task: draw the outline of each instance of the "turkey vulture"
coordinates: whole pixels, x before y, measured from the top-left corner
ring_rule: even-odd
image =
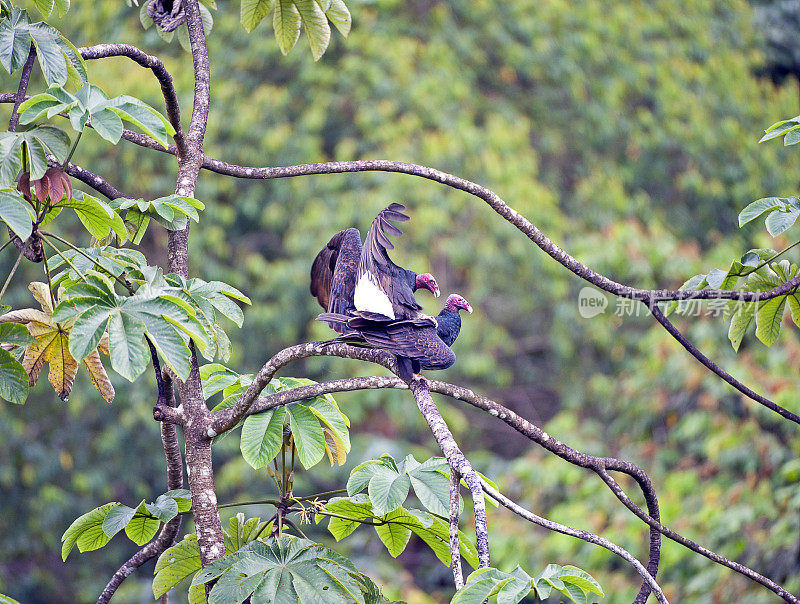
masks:
[[[353,227],[337,233],[319,253],[312,264],[310,291],[324,309],[331,313],[347,315],[352,309],[376,313],[392,319],[411,319],[421,315],[421,306],[416,302],[413,292],[423,287],[438,297],[439,289],[435,278],[429,273],[419,274],[397,266],[388,257],[387,250],[394,247],[386,234],[399,235],[403,233],[389,221],[405,221],[409,218],[400,211],[406,208],[399,203],[392,203],[378,214],[369,229],[363,248],[359,231]],[[331,327],[339,331],[345,328],[341,323],[331,323]]]
[[[372,347],[388,350],[396,356],[398,364],[398,374],[403,381],[408,381],[422,369],[440,370],[450,367],[455,361],[455,355],[450,347],[459,335],[461,324],[459,310],[464,309],[471,313],[472,309],[468,302],[458,294],[450,294],[444,308],[435,318],[424,315],[411,319],[391,320],[379,314],[361,311],[351,311],[352,316],[330,313],[320,314],[316,319],[326,321],[339,327],[336,331],[347,332],[336,340],[358,344],[367,344]]]

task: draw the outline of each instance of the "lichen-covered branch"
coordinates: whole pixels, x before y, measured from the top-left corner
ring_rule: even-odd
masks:
[[[486,482],[481,479],[481,484],[486,492],[505,507],[526,520],[550,530],[572,536],[590,543],[598,545],[616,554],[631,564],[643,579],[647,583],[659,602],[667,604],[667,600],[655,579],[635,557],[623,548],[604,538],[587,531],[573,528],[541,517],[520,506],[499,492]]]
[[[429,390],[423,379],[413,379],[409,384],[418,406],[443,454],[449,465],[452,472],[462,477],[470,490],[473,502],[476,537],[476,543],[480,568],[488,567],[490,563],[489,554],[488,531],[484,494],[480,478],[460,449],[430,395]]]
[[[394,372],[395,364],[393,355],[384,351],[363,348],[359,348],[338,342],[329,341],[327,342],[314,342],[296,345],[281,350],[266,362],[255,376],[253,381],[237,403],[233,406],[213,413],[210,428],[214,435],[221,434],[237,425],[239,421],[246,416],[259,395],[271,380],[277,370],[292,361],[315,356],[335,356],[368,361],[387,367]]]
[[[451,467],[450,474],[449,522],[449,544],[451,556],[451,568],[454,579],[455,588],[458,590],[464,586],[464,581],[461,564],[459,536],[459,489],[461,476]]]
[[[175,138],[177,148],[182,149],[184,144],[180,113],[180,108],[172,77],[160,59],[141,50],[133,45],[118,43],[109,43],[86,47],[80,47],[79,52],[85,60],[97,59],[117,56],[129,58],[141,66],[152,70],[160,85],[165,102],[167,116],[176,133]]]

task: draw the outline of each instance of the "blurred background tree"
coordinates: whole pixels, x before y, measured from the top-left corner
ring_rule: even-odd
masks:
[[[346,43],[336,36],[318,64],[299,51],[283,58],[271,33],[244,35],[235,7],[221,6],[209,42],[214,87],[207,139],[208,155],[251,166],[380,157],[425,164],[470,178],[493,189],[579,260],[616,279],[644,287],[680,285],[689,275],[722,265],[752,247],[783,247],[757,227],[736,229],[738,210],[760,196],[797,194],[798,156],[775,145],[757,145],[760,130],[798,110],[796,69],[776,81],[763,77],[777,63],[761,9],[744,2],[571,3],[561,0],[450,3],[432,0],[353,0],[353,31]],[[254,370],[274,351],[299,341],[330,337],[307,290],[310,261],[334,231],[354,224],[362,228],[391,200],[406,203],[412,215],[394,260],[436,274],[444,292],[461,292],[475,307],[455,348],[459,360],[445,377],[488,393],[567,442],[592,454],[624,456],[649,471],[659,494],[664,523],[733,559],[742,561],[796,592],[800,589],[800,440],[794,427],[740,396],[697,364],[648,317],[619,317],[615,299],[600,316],[583,320],[578,313],[579,282],[474,199],[432,183],[393,174],[359,174],[248,182],[202,173],[197,196],[206,203],[203,227],[192,236],[190,260],[203,279],[225,279],[254,300],[236,337],[232,366]],[[110,575],[136,547],[123,541],[61,563],[58,537],[76,516],[107,500],[140,500],[164,489],[158,427],[151,419],[151,394],[140,381],[106,407],[80,375],[67,405],[40,384],[25,406],[0,405],[0,590],[24,602],[93,601]],[[547,454],[483,415],[448,405],[442,410],[471,461],[523,505],[559,521],[602,533],[636,554],[645,553],[646,532],[596,478]],[[612,602],[631,600],[640,582],[609,553],[566,537],[523,529],[530,540],[520,547],[521,520],[490,510],[493,565],[537,570],[547,562],[578,563],[598,578]],[[421,418],[397,392],[363,392],[336,396],[355,424],[349,465],[315,473],[316,488],[343,481],[354,463],[387,452],[437,453]],[[736,357],[717,318],[680,320],[699,347],[740,378],[796,413],[800,346],[795,331],[786,330],[772,350],[748,336]],[[182,49],[139,27],[138,9],[119,2],[77,3],[59,28],[77,45],[122,40],[159,53],[174,76],[184,108],[189,106],[192,81]],[[350,540],[353,560],[398,598],[418,603],[446,601],[452,590],[450,574],[423,545],[401,554],[401,574],[371,532]],[[773,602],[774,595],[665,539],[659,581],[673,602]],[[110,148],[88,132],[75,157],[133,196],[157,197],[173,186],[172,162],[128,144]],[[237,452],[239,438],[228,438],[214,449],[220,502],[267,496],[273,487],[266,475],[253,472]],[[119,58],[90,64],[90,77],[104,82],[108,95],[131,93],[160,108],[160,92],[151,75]],[[374,370],[337,359],[310,359],[293,370],[316,380]],[[122,602],[152,602],[146,568],[126,581],[115,598]],[[143,240],[148,257],[165,265],[164,241]],[[27,292],[19,290],[9,304],[28,306]],[[312,528],[312,539],[330,539],[324,530]],[[425,297],[429,312],[439,304]]]

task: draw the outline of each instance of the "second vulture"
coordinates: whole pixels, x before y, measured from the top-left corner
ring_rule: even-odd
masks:
[[[468,302],[459,294],[450,294],[442,311],[435,318],[423,315],[413,319],[391,320],[374,313],[358,311],[351,311],[351,316],[334,313],[321,313],[316,320],[327,321],[343,334],[337,340],[383,349],[393,353],[397,359],[398,374],[401,379],[408,381],[422,369],[440,370],[450,367],[455,361],[455,355],[450,348],[460,333],[461,323],[459,312],[462,308],[470,313],[472,309]]]
[[[405,221],[410,218],[402,212],[405,208],[402,204],[392,203],[378,214],[372,223],[362,247],[360,232],[352,227],[337,233],[317,255],[312,265],[310,290],[324,309],[330,313],[346,315],[353,311],[362,311],[397,320],[414,319],[422,317],[421,306],[416,302],[414,291],[423,288],[429,290],[434,296],[439,297],[439,286],[431,273],[418,274],[413,271],[395,265],[388,256],[387,250],[395,248],[387,235],[401,235],[402,231],[390,221]],[[346,325],[331,320],[330,327],[341,333],[346,332]]]

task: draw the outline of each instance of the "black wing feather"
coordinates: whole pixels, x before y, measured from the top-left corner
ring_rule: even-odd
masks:
[[[416,273],[402,268],[394,264],[388,256],[387,250],[395,248],[387,235],[402,236],[402,231],[389,221],[406,221],[410,218],[401,212],[406,208],[402,204],[392,203],[378,214],[369,229],[363,247],[356,277],[357,282],[364,274],[369,273],[371,279],[387,296],[391,302],[396,319],[411,318],[419,314],[422,307],[417,303],[413,292],[415,284]]]
[[[326,311],[343,314],[354,308],[353,299],[356,280],[356,275],[361,254],[361,242],[359,230],[351,228],[338,232],[319,253],[312,264],[310,289],[312,294]],[[338,330],[334,325],[330,323],[331,328]]]

